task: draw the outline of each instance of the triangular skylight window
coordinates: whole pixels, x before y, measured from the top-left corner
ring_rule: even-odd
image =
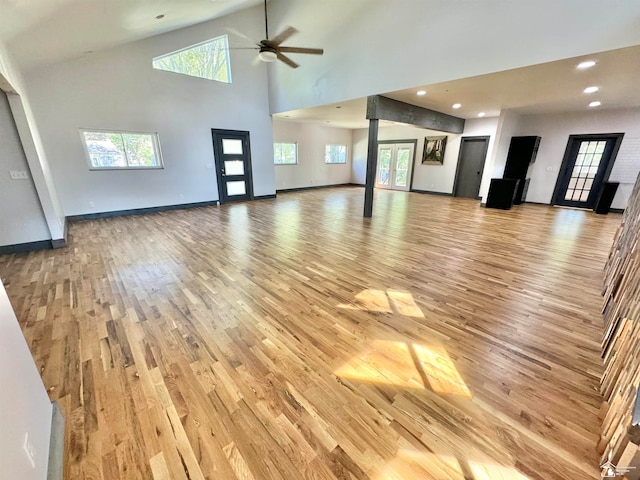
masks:
[[[153,68],[226,83],[231,83],[231,75],[227,34],[219,37],[160,56],[153,59]]]

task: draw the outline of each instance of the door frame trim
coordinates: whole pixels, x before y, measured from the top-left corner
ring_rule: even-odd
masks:
[[[220,149],[221,154],[221,146],[217,145],[215,141],[215,135],[231,135],[246,134],[247,144],[246,152],[248,163],[248,171],[246,177],[247,177],[249,201],[254,200],[252,169],[252,163],[250,143],[250,131],[240,130],[219,129],[213,128],[211,129],[214,160],[214,168],[216,172],[216,176],[218,192],[218,203],[221,205],[234,202],[235,201],[248,201],[246,200],[231,200],[224,202],[223,197],[222,182],[220,170],[218,167],[216,155],[217,150]]]
[[[416,157],[417,145],[418,139],[401,139],[399,140],[378,140],[376,148],[376,160],[377,156],[378,146],[382,144],[395,144],[412,143],[414,146],[412,163],[409,186],[409,192],[412,191],[413,186],[413,182],[415,167],[415,161]],[[377,165],[376,167],[376,179],[377,177]]]
[[[560,192],[560,188],[562,180],[566,172],[567,166],[570,159],[571,150],[574,142],[578,140],[582,141],[586,140],[601,139],[605,138],[615,140],[611,155],[605,170],[602,181],[604,183],[608,180],[617,156],[624,134],[625,133],[605,133],[601,134],[573,134],[568,137],[563,158],[557,177],[553,193],[549,205],[553,206],[558,204],[558,199]]]
[[[482,179],[484,172],[484,170],[487,160],[488,149],[491,137],[488,135],[483,135],[479,136],[464,136],[460,138],[460,143],[455,175],[451,196],[456,197],[457,190],[459,182],[460,170],[461,162],[461,158],[463,150],[463,141],[481,140],[485,140],[485,144],[484,155],[485,159],[481,169],[480,176],[480,184],[478,194],[479,194],[482,183]]]

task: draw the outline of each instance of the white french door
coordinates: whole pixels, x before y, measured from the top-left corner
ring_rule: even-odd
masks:
[[[410,187],[411,172],[414,158],[414,143],[400,143],[390,144],[386,143],[378,145],[377,167],[376,178],[376,187],[380,188],[409,191]]]

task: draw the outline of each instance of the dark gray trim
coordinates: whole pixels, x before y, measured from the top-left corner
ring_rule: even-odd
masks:
[[[276,193],[283,193],[303,191],[310,190],[330,188],[344,187],[348,187],[356,185],[359,186],[364,186],[350,183],[342,183],[344,184],[339,184],[317,185],[304,187],[300,187],[285,189],[276,190]]]
[[[23,253],[45,250],[53,248],[51,240],[45,240],[41,241],[31,242],[25,243],[2,246],[0,246],[0,255],[8,254]]]
[[[610,208],[609,212],[611,213],[622,214],[625,212],[625,209],[619,208]]]
[[[47,480],[63,480],[64,448],[64,439],[65,423],[63,414],[59,407],[57,402],[53,402],[52,405],[53,409],[48,464],[48,469]]]
[[[378,95],[367,97],[367,106],[366,119],[378,119],[392,121],[414,125],[433,130],[446,132],[460,134],[464,131],[465,120],[454,116]]]
[[[454,178],[454,184],[452,190],[452,196],[456,196],[456,190],[458,186],[461,162],[463,150],[463,143],[467,141],[485,140],[485,150],[484,154],[485,160],[482,166],[480,176],[481,180],[483,175],[487,160],[488,147],[490,142],[490,136],[468,136],[466,137],[462,137],[460,141],[459,153],[457,161],[455,177]],[[481,187],[481,182],[480,181],[479,191]]]
[[[254,195],[253,200],[259,200],[274,199],[276,198],[276,194],[268,194],[270,195],[255,196]]]
[[[581,140],[589,140],[603,138],[607,138],[615,140],[602,180],[601,185],[608,180],[616,159],[624,134],[624,133],[606,133],[604,134],[577,134],[569,135],[562,161],[556,180],[551,202],[551,205],[557,205],[559,200],[561,184],[563,183],[564,176],[569,162],[574,141]]]
[[[425,194],[443,196],[452,196],[452,193],[440,192],[424,190],[412,189],[409,191],[413,193]]]
[[[378,135],[379,119],[369,119],[368,142],[367,163],[365,188],[364,207],[363,217],[370,218],[372,214],[374,191],[377,166],[377,147]]]
[[[218,201],[208,201],[206,202],[202,202],[182,204],[163,206],[126,210],[113,211],[87,214],[70,216],[66,217],[68,221],[76,221],[89,220],[122,216],[137,215],[141,215],[172,210],[194,208],[201,207],[214,206],[218,205]]]
[[[399,140],[384,140],[382,141],[378,140],[378,145],[383,144],[393,144],[410,143],[414,143],[414,153],[412,161],[409,189],[408,191],[412,191],[414,174],[415,168],[416,167],[415,163],[416,157],[417,145],[418,139],[401,139]],[[377,150],[376,153],[377,156]]]

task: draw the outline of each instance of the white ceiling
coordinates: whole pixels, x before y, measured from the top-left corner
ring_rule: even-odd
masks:
[[[640,46],[632,47],[490,74],[430,85],[419,85],[414,88],[393,92],[380,92],[385,96],[467,119],[476,118],[481,111],[488,117],[496,116],[504,109],[512,109],[521,114],[530,114],[589,110],[588,104],[595,99],[602,102],[600,109],[610,109],[630,107],[640,107]],[[365,118],[366,97],[345,102],[281,113],[273,116],[282,120],[324,124],[345,128],[365,128],[368,124]],[[591,59],[597,62],[595,67],[587,70],[576,70],[576,65],[582,61]],[[593,94],[584,94],[583,90],[590,86],[598,86],[600,90]],[[450,107],[455,103],[462,103],[462,108],[455,110]],[[420,97],[415,94],[420,90],[426,90],[427,94]],[[388,125],[392,122],[383,122],[381,126]]]
[[[223,16],[238,10],[260,4],[262,0],[53,0],[0,0],[0,41],[8,46],[18,64],[24,69],[80,56],[86,52],[95,51],[141,39]],[[159,15],[165,15],[162,19],[155,19]]]

